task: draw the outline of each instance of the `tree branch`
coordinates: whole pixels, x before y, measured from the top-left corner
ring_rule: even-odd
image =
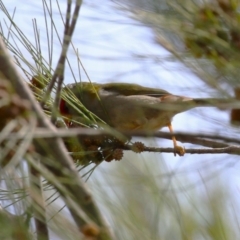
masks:
[[[212,149],[185,149],[186,153],[193,154],[215,154],[226,153],[230,154],[239,155],[240,146],[236,145],[230,145],[224,142],[228,142],[236,143],[240,142],[238,138],[231,138],[219,135],[204,134],[192,133],[185,133],[181,132],[172,134],[171,133],[161,132],[154,133],[151,135],[145,132],[117,132],[117,135],[114,129],[113,132],[104,130],[100,130],[89,128],[80,128],[64,129],[60,129],[56,132],[52,132],[44,129],[39,128],[34,132],[32,137],[36,139],[59,138],[77,137],[77,136],[82,138],[87,137],[96,137],[105,135],[110,137],[117,136],[121,139],[127,139],[126,137],[151,137],[163,138],[171,140],[173,135],[178,137],[176,138],[182,142],[184,142],[199,145],[207,147]],[[174,153],[174,148],[164,148],[144,147],[143,151],[156,152]],[[26,135],[15,133],[10,133],[7,138],[10,139],[23,139]],[[126,150],[132,150],[131,145],[126,145],[121,149]],[[224,141],[222,142],[205,139],[205,138],[221,140]]]
[[[49,239],[49,235],[48,230],[46,218],[46,211],[44,199],[42,192],[42,188],[41,177],[40,173],[37,171],[31,166],[29,167],[30,177],[30,195],[32,200],[33,212],[34,219],[35,223],[37,238],[39,240],[43,240],[41,239],[47,240]]]
[[[82,137],[93,136],[91,137],[105,135],[110,137],[114,136],[120,139],[126,139],[130,137],[142,137],[147,138],[151,137],[168,139],[171,140],[174,135],[179,141],[184,142],[201,145],[208,147],[216,148],[220,148],[228,146],[228,144],[224,142],[228,142],[240,144],[240,140],[238,138],[226,137],[221,135],[193,133],[177,132],[173,133],[173,134],[165,132],[159,132],[151,133],[143,131],[125,132],[119,132],[113,129],[111,130],[102,130],[90,128],[77,128],[63,129],[61,128],[56,131],[50,131],[43,128],[37,128],[34,133],[32,137],[36,139],[47,138],[57,138],[78,137],[76,136]],[[7,139],[15,138],[16,139],[22,139],[25,135],[17,133],[10,133],[7,137]],[[214,141],[207,139],[212,139],[224,141],[222,142]]]
[[[185,149],[185,154],[225,154],[240,155],[240,146],[230,145],[231,146],[220,148],[206,148],[188,149],[190,148]],[[143,152],[155,152],[164,153],[175,153],[176,150],[173,148],[163,148],[147,147],[145,146],[142,151]],[[132,146],[127,145],[123,150],[132,150]]]

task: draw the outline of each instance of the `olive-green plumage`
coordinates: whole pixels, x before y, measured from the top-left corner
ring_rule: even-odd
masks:
[[[155,131],[167,125],[172,133],[171,119],[177,114],[195,107],[204,106],[214,106],[221,107],[230,105],[237,100],[233,99],[227,99],[197,98],[193,99],[187,97],[174,95],[164,90],[145,87],[136,84],[122,83],[113,83],[103,84],[84,82],[79,82],[81,83],[70,84],[63,90],[68,94],[74,94],[86,108],[106,123],[118,130],[124,131],[139,130]],[[60,113],[67,115],[72,119],[81,119],[77,106],[73,107],[74,101],[70,102],[61,99],[60,108]],[[181,147],[177,146],[176,139],[173,137],[174,146],[179,155],[183,155],[185,150]]]
[[[173,116],[179,113],[195,107],[204,106],[219,106],[217,107],[227,106],[236,100],[234,99],[195,98],[195,99],[182,96],[173,95],[165,90],[145,87],[137,84],[121,83],[111,83],[103,84],[84,82],[79,82],[81,83],[70,84],[64,89],[67,91],[71,91],[82,103],[86,108],[108,124],[116,129],[125,131],[130,130],[145,130],[154,131],[170,124]],[[80,114],[75,109],[66,102],[64,106],[71,117],[76,117]]]
[[[99,84],[95,83],[82,82],[80,83],[67,85],[67,89],[71,90],[82,103],[85,107],[111,126],[119,130],[145,130],[154,131],[170,124],[172,117],[178,113],[189,109],[190,108],[194,107],[194,103],[191,98],[173,95],[164,90],[144,87],[136,84],[120,83]],[[65,104],[69,114],[73,117],[78,115],[76,111],[67,103]],[[173,105],[173,103],[182,103],[185,102],[187,103],[180,105]]]

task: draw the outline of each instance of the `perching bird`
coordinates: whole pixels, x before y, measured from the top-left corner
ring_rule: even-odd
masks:
[[[210,98],[202,99],[203,98],[195,99],[187,97],[174,95],[164,90],[160,89],[150,88],[135,84],[123,83],[112,83],[102,84],[86,82],[79,82],[81,83],[70,84],[65,87],[64,91],[74,94],[88,110],[95,114],[95,115],[114,128],[121,131],[143,130],[153,132],[167,126],[172,134],[173,132],[171,122],[173,117],[177,114],[195,107],[204,106],[221,106],[232,101],[228,99],[214,99]],[[74,101],[69,102],[61,98],[60,107],[60,113],[73,119],[79,117],[79,112],[74,104]],[[174,148],[179,155],[184,155],[184,149],[178,145],[174,136],[173,139]]]

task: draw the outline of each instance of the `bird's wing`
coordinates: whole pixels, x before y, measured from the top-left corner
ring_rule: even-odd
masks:
[[[145,87],[142,86],[137,84],[125,83],[110,83],[106,84],[103,84],[102,87],[103,90],[114,93],[118,95],[123,95],[127,96],[136,95],[143,95],[155,97],[160,97],[168,95],[172,95],[170,93],[166,91],[161,89],[157,89]]]

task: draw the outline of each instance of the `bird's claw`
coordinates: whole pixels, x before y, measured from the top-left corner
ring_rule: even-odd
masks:
[[[184,147],[180,146],[175,146],[174,149],[174,156],[179,155],[180,156],[184,156],[185,152],[185,151]]]

